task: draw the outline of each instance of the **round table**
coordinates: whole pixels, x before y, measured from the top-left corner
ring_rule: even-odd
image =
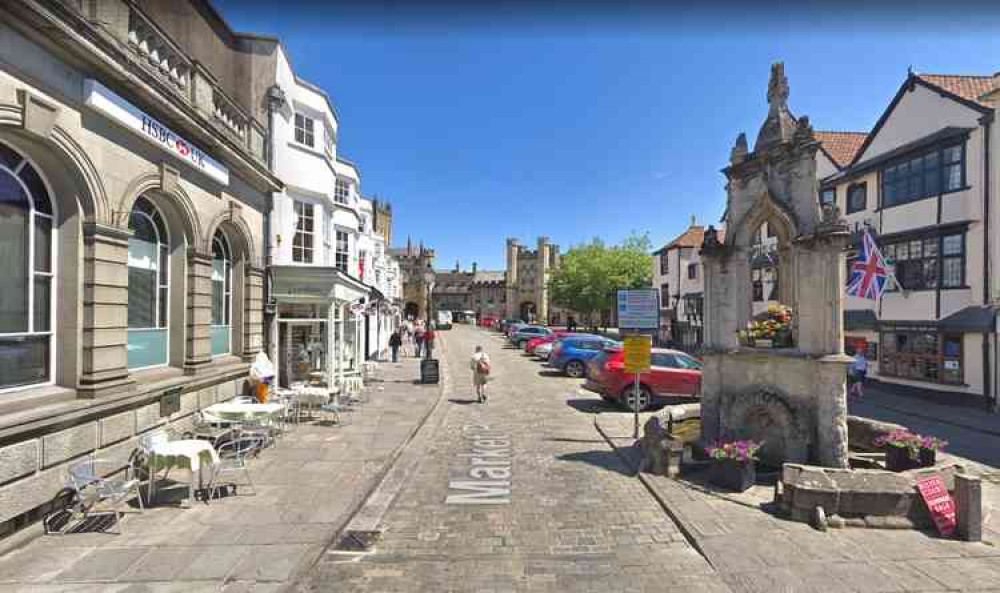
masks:
[[[280,414],[285,406],[278,403],[219,403],[205,408],[202,412],[208,422],[222,421],[227,422],[239,422],[262,419],[270,419]]]
[[[193,486],[194,474],[198,474],[200,487],[204,487],[204,483],[202,471],[203,466],[217,464],[220,459],[216,450],[206,441],[195,439],[180,440],[156,442],[151,447],[149,453],[150,489],[149,495],[151,500],[155,497],[156,483],[155,475],[158,470],[185,469],[191,472],[187,506],[194,502],[194,490]]]

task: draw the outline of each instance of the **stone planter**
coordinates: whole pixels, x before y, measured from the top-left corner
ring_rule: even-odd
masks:
[[[885,457],[887,470],[897,472],[904,471],[920,467],[920,462],[910,456],[909,449],[905,447],[887,446]]]
[[[755,339],[754,346],[758,348],[771,348],[775,347],[774,341],[770,339]]]
[[[714,485],[736,492],[743,492],[755,483],[756,479],[755,462],[751,460],[744,461],[732,459],[717,459],[712,462],[710,477],[710,482]]]
[[[919,452],[919,460],[918,458],[919,467],[933,467],[936,462],[936,449],[921,448]]]

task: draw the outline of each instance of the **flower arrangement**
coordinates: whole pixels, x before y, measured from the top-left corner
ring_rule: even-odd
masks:
[[[948,445],[947,441],[931,436],[920,435],[903,429],[875,438],[875,445],[887,448],[887,465],[894,470],[923,466],[934,466],[937,451]]]
[[[770,340],[773,346],[791,346],[791,327],[793,315],[792,311],[788,306],[777,304],[768,305],[767,312],[747,324],[746,332],[740,332],[740,340],[749,345],[755,345],[758,340]]]
[[[724,460],[729,459],[739,461],[757,460],[756,456],[760,448],[761,444],[750,440],[739,440],[731,442],[720,444],[715,447],[706,448],[706,452],[711,459],[716,460]]]

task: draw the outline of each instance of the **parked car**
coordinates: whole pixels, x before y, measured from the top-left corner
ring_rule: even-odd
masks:
[[[522,323],[519,319],[503,319],[498,322],[496,327],[498,331],[505,333],[509,330],[511,325],[518,323]]]
[[[533,354],[535,349],[539,346],[546,343],[550,343],[562,338],[572,336],[583,336],[594,335],[590,334],[571,332],[564,330],[556,330],[551,334],[542,336],[532,339],[525,343],[524,348],[526,354]]]
[[[557,340],[554,344],[547,363],[548,367],[559,370],[574,378],[580,378],[586,375],[586,363],[599,354],[606,348],[611,348],[619,346],[618,342],[599,336],[588,335],[586,336],[572,336]]]
[[[554,331],[544,326],[532,325],[527,325],[517,328],[510,336],[510,342],[516,347],[520,348],[530,340],[538,337],[552,335]]]
[[[676,350],[653,348],[651,355],[651,370],[640,375],[639,410],[647,409],[656,399],[669,396],[681,396],[696,397],[700,395],[702,376],[702,363],[685,353]],[[624,352],[619,349],[605,351],[592,358],[587,365],[587,379],[583,388],[598,394],[607,401],[616,402],[629,410],[633,409],[635,398],[634,383],[635,375],[624,372]]]
[[[503,331],[506,337],[509,338],[516,330],[520,328],[529,325],[522,322],[513,322],[508,324]]]
[[[537,358],[544,360],[548,360],[554,346],[555,341],[551,341],[549,342],[545,342],[538,345],[534,348],[533,353]]]

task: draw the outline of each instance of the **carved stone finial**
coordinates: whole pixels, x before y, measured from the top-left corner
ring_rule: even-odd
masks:
[[[714,226],[715,225],[709,225],[708,229],[705,231],[703,241],[703,247],[711,248],[716,247],[720,245],[718,238],[718,233]]]
[[[813,129],[808,116],[802,116],[798,121],[794,136],[796,140],[806,141],[814,139]]]
[[[830,203],[822,204],[822,217],[817,230],[821,232],[848,231],[849,227],[846,221],[841,215],[840,211],[837,205]]]
[[[732,164],[737,164],[746,160],[748,152],[748,146],[745,133],[740,133],[732,149],[730,159]]]
[[[771,65],[771,75],[768,87],[767,98],[770,111],[774,112],[780,109],[787,109],[787,102],[790,90],[787,78],[785,75],[783,62],[777,62]]]

